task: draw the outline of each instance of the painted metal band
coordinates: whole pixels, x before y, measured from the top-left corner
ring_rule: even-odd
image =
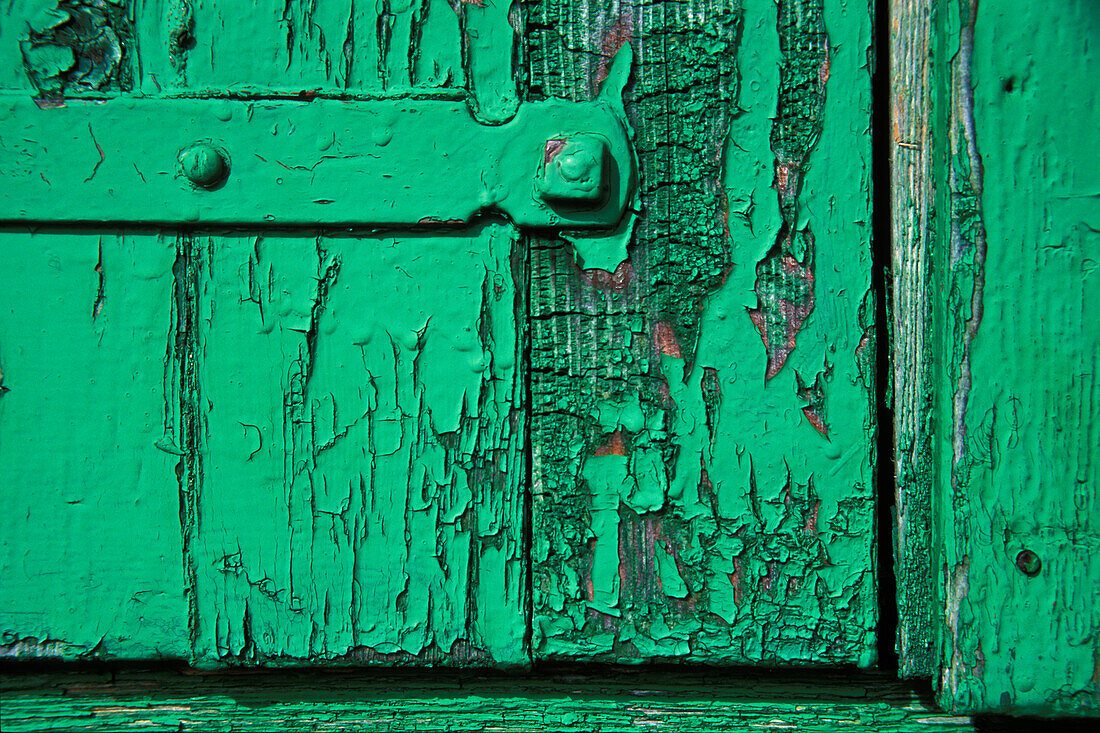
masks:
[[[626,127],[613,107],[605,101],[524,103],[506,124],[488,125],[475,121],[464,102],[411,100],[341,101],[158,99],[67,100],[63,106],[40,106],[23,96],[0,100],[0,174],[8,180],[0,200],[0,222],[105,222],[167,224],[401,226],[467,223],[480,213],[500,213],[522,226],[568,229],[606,228],[618,224],[635,187],[634,160]],[[569,160],[555,158],[563,151],[571,151]],[[572,199],[570,187],[580,187]]]

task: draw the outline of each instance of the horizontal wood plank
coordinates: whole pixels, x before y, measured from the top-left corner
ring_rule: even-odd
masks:
[[[673,675],[649,671],[591,675],[560,671],[539,676],[455,675],[437,670],[426,676],[322,672],[209,675],[176,672],[13,676],[0,681],[0,722],[6,732],[59,730],[82,731],[107,730],[271,731],[626,731],[649,730],[722,733],[733,730],[777,730],[918,733],[954,733],[979,729],[969,717],[947,715],[931,708],[927,693],[881,675],[820,673],[811,677],[718,676],[682,671]],[[996,730],[1014,730],[1001,722]]]
[[[477,123],[464,102],[429,100],[312,101],[256,101],[161,99],[68,100],[65,104],[42,106],[28,98],[10,96],[0,99],[0,165],[5,174],[0,199],[0,222],[63,222],[179,225],[230,224],[255,228],[271,226],[456,226],[480,216],[504,215],[519,226],[569,229],[613,228],[621,219],[634,191],[634,166],[629,140],[616,104],[602,99],[584,104],[541,103],[524,105],[508,123],[494,126]],[[574,201],[549,151],[581,134],[595,143],[591,172],[579,181],[592,184],[593,200]],[[156,135],[144,134],[151,124],[158,126]]]

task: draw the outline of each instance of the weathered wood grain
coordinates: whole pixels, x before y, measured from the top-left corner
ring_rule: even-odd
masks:
[[[529,3],[527,35],[534,95],[589,99],[607,76],[611,58],[628,42],[636,59],[625,102],[639,151],[642,205],[626,261],[592,269],[586,248],[545,240],[532,248],[533,553],[534,653],[537,659],[689,659],[716,663],[873,662],[875,603],[872,471],[874,425],[869,213],[869,16],[866,9],[830,2],[566,3]]]
[[[932,490],[935,473],[932,430],[935,389],[934,363],[936,344],[930,325],[934,304],[939,297],[932,272],[933,198],[932,100],[933,62],[931,51],[932,3],[927,0],[896,0],[891,3],[890,72],[892,256],[890,299],[891,326],[896,526],[894,538],[898,616],[897,645],[901,677],[930,677],[933,669],[933,570],[930,555],[932,528]]]
[[[900,209],[899,272],[907,279],[932,271],[930,312],[916,299],[898,314],[908,332],[922,331],[933,349],[935,394],[931,409],[913,401],[912,446],[922,454],[910,466],[934,466],[931,563],[935,586],[935,681],[940,702],[948,709],[1043,714],[1095,714],[1100,708],[1100,563],[1100,504],[1097,500],[1100,409],[1100,334],[1089,308],[1095,297],[1100,179],[1094,156],[1100,14],[1094,2],[1065,0],[1038,8],[962,1],[935,7],[930,30],[931,92],[918,112],[931,119],[930,184],[932,213],[923,223],[908,209]],[[927,349],[915,336],[901,341],[905,358],[925,364]]]
[[[771,677],[706,675],[684,671],[673,675],[644,672],[597,676],[568,672],[536,677],[452,675],[436,669],[428,675],[336,674],[329,672],[204,675],[172,672],[6,677],[0,689],[0,723],[7,732],[56,730],[325,731],[633,731],[649,729],[672,731],[790,730],[919,733],[985,730],[968,717],[946,715],[935,710],[923,692],[880,675],[857,674]],[[996,730],[1014,730],[1002,723]]]
[[[172,410],[165,397],[175,378],[163,362],[174,328],[172,305],[175,250],[172,237],[135,233],[6,230],[0,234],[4,265],[0,270],[0,649],[2,656],[183,657],[188,653],[180,523],[180,493],[173,469],[180,460],[174,449]]]

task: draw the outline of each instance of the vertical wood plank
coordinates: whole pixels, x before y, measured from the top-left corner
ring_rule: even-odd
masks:
[[[180,459],[175,430],[179,415],[166,394],[175,376],[169,364],[174,341],[173,276],[175,249],[171,240],[152,234],[8,230],[0,235],[5,264],[0,273],[0,551],[0,656],[187,657],[189,648],[180,520],[180,499],[174,470]]]
[[[584,100],[596,92],[622,44],[631,43],[635,61],[626,101],[638,148],[643,205],[627,259],[612,271],[586,268],[583,250],[549,240],[533,247],[532,286],[534,652],[537,658],[625,660],[692,659],[715,663],[872,662],[876,613],[872,532],[873,370],[869,229],[869,15],[839,3],[581,3],[530,3],[528,36],[534,94]]]
[[[936,341],[929,326],[937,291],[932,274],[933,156],[931,101],[933,76],[931,46],[932,4],[926,0],[896,0],[891,3],[890,37],[892,142],[891,149],[892,254],[891,313],[895,486],[896,526],[894,538],[898,621],[897,644],[901,677],[931,677],[933,664],[933,571],[930,553],[932,527],[932,492],[935,474],[931,428],[935,393],[934,356]]]
[[[522,73],[520,50],[521,46],[517,28],[513,26],[513,0],[479,0],[479,2],[459,2],[463,36],[464,64],[468,74],[468,97],[472,114],[479,120],[487,124],[497,124],[509,120],[517,112],[519,101],[518,80]]]
[[[948,709],[1046,714],[1095,713],[1100,707],[1100,606],[1096,603],[1100,577],[1100,503],[1097,499],[1100,409],[1100,334],[1090,308],[1096,294],[1100,170],[1095,164],[1097,77],[1100,72],[1100,13],[1094,3],[1078,0],[1024,8],[964,0],[946,5],[937,19],[938,96],[938,129],[936,255],[945,279],[933,321],[940,344],[940,390],[933,433],[937,472],[933,558],[937,593],[937,686],[940,703]]]
[[[193,265],[192,291],[195,304],[196,445],[194,552],[197,604],[196,656],[202,661],[276,662],[281,660],[506,665],[524,662],[526,580],[522,551],[525,470],[522,360],[523,262],[515,235],[504,225],[487,225],[472,233],[444,236],[406,235],[337,238],[302,235],[230,235],[183,241]]]

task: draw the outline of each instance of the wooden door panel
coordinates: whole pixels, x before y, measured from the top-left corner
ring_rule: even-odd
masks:
[[[177,412],[170,398],[174,379],[165,362],[174,350],[176,327],[172,275],[177,253],[172,238],[148,233],[7,230],[0,234],[5,266],[0,271],[0,501],[0,605],[0,647],[5,655],[36,656],[180,657],[188,655],[187,612],[180,526],[180,486],[175,477]]]
[[[529,6],[529,52],[534,93],[582,101],[595,93],[621,45],[632,43],[635,61],[626,101],[639,155],[642,207],[627,259],[593,266],[585,250],[549,240],[532,250],[533,548],[534,653],[537,658],[623,661],[666,659],[745,664],[806,662],[871,664],[874,657],[875,598],[872,472],[874,425],[873,297],[870,262],[868,10],[834,2],[710,2],[677,3],[543,2]]]
[[[521,543],[525,501],[524,322],[527,270],[519,236],[508,225],[479,223],[462,233],[339,236],[251,231],[165,234],[164,293],[133,289],[133,296],[150,299],[132,317],[166,312],[156,351],[132,344],[143,359],[154,359],[163,426],[157,436],[162,473],[142,462],[141,487],[124,484],[135,502],[107,531],[119,557],[90,558],[98,579],[64,577],[72,604],[46,601],[22,529],[4,550],[26,567],[20,605],[4,604],[4,629],[13,654],[184,656],[199,662],[357,661],[510,665],[525,661],[526,566]],[[39,99],[40,112],[82,113],[67,97],[107,97],[103,110],[126,104],[114,96],[276,96],[360,97],[467,98],[479,119],[508,119],[517,102],[508,6],[492,2],[452,6],[445,2],[263,4],[224,2],[16,3],[0,32],[11,61],[5,87]],[[131,163],[129,143],[159,121],[147,114],[140,125],[88,129],[87,145],[73,154],[89,164],[79,183],[142,200],[143,167],[169,180],[175,148]],[[151,606],[143,621],[159,631],[137,632],[126,614],[90,622],[76,634],[72,603],[99,598],[86,587],[100,581],[109,600],[133,586],[155,585],[179,613],[169,622]],[[27,516],[36,485],[25,469],[32,456],[10,463],[12,518]],[[73,363],[81,378],[108,369],[121,350],[108,343]],[[49,376],[56,363],[41,357],[35,363],[12,363],[19,383]],[[103,394],[101,409],[116,416],[141,407],[117,389]],[[89,491],[86,479],[69,472],[48,488],[54,496]],[[37,157],[20,152],[27,136],[11,129],[13,167],[34,167]],[[213,101],[188,124],[224,125],[227,115]],[[29,265],[11,274],[35,279],[50,298],[61,288]],[[36,343],[18,321],[3,332],[4,344]],[[171,510],[143,497],[159,480],[171,494]],[[76,548],[43,555],[43,568],[84,547],[82,534],[72,534]],[[417,174],[421,156],[413,155],[385,175]],[[384,146],[390,139],[377,133],[368,140],[341,139],[346,146]],[[125,447],[106,468],[123,470],[136,447]],[[214,191],[189,191],[184,180],[174,181],[202,207]],[[150,551],[158,553],[120,571],[112,564]],[[175,528],[160,546],[148,537],[166,524]],[[171,562],[172,581],[157,574],[162,551]],[[312,155],[326,147],[303,128]],[[146,526],[129,545],[126,525]],[[126,269],[115,265],[115,285],[124,287]],[[53,430],[48,450],[67,450]],[[118,498],[109,493],[98,504],[107,508]],[[63,424],[71,413],[57,406]]]
[[[189,291],[194,297],[194,476],[196,517],[190,527],[197,612],[196,656],[203,660],[235,658],[250,661],[286,659],[517,664],[524,660],[525,567],[521,543],[525,483],[522,349],[523,259],[518,239],[509,227],[490,223],[468,234],[347,236],[231,235],[186,239]]]

